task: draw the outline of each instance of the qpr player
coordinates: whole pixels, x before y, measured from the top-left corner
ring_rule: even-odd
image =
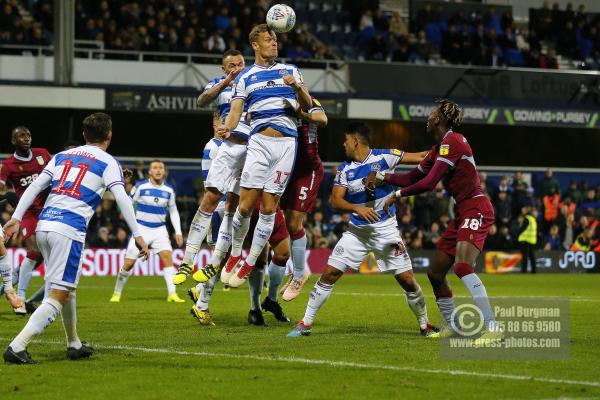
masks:
[[[309,336],[312,331],[312,325],[318,311],[330,295],[335,284],[348,268],[357,270],[370,252],[374,252],[380,271],[392,271],[395,279],[404,290],[409,307],[417,319],[421,334],[428,337],[439,331],[429,323],[424,295],[413,274],[411,260],[402,241],[395,216],[395,206],[384,212],[384,204],[393,191],[393,185],[384,185],[371,192],[366,191],[363,181],[371,171],[380,171],[391,172],[401,163],[416,163],[423,159],[425,153],[407,153],[398,150],[370,149],[370,130],[364,123],[353,123],[346,129],[344,145],[346,156],[353,161],[340,164],[335,181],[330,204],[339,211],[351,213],[349,228],[336,245],[328,261],[328,265],[311,292],[304,316],[287,337]]]
[[[25,213],[33,203],[38,194],[50,186],[51,190],[40,214],[36,232],[37,242],[45,262],[46,270],[45,276],[47,297],[31,316],[23,329],[11,342],[3,354],[4,361],[13,364],[31,364],[36,363],[28,353],[27,348],[32,339],[43,332],[57,317],[61,315],[67,338],[67,358],[73,360],[90,357],[94,350],[79,338],[76,327],[76,290],[81,272],[82,255],[89,222],[105,191],[111,190],[126,222],[130,228],[141,256],[147,259],[148,247],[140,233],[131,202],[125,191],[122,171],[118,161],[106,152],[112,138],[112,120],[106,113],[94,113],[83,120],[83,134],[86,145],[61,152],[53,157],[37,179],[27,188],[19,202],[11,220],[4,226],[4,236],[7,241],[19,231],[20,223]]]

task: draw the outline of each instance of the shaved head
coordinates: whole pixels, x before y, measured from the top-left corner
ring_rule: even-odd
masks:
[[[28,128],[24,126],[17,126],[12,130],[11,137],[14,139],[20,130],[21,131],[25,131],[30,133],[31,134]]]

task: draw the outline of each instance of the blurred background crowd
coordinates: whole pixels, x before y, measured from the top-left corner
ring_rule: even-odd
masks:
[[[552,170],[548,169],[544,178],[532,185],[525,180],[522,171],[510,176],[502,176],[498,179],[489,179],[485,171],[480,174],[483,189],[494,205],[496,220],[486,241],[486,250],[518,250],[517,239],[523,228],[525,214],[529,213],[537,219],[538,223],[536,248],[547,250],[600,250],[600,187],[590,187],[586,181],[572,181],[568,187],[561,188],[559,182],[553,176]],[[402,200],[398,205],[397,218],[405,245],[412,250],[433,249],[454,215],[454,203],[439,183],[434,191]],[[306,228],[310,248],[333,248],[349,224],[349,215],[338,213],[330,207],[328,200],[331,193],[337,168],[333,167],[325,175],[313,213],[308,216]],[[94,248],[125,248],[128,242],[129,232],[111,193],[107,192],[91,221],[86,246]],[[200,176],[195,184],[196,196],[180,196],[177,200],[185,238],[203,192],[203,184]],[[133,169],[133,177],[126,182],[128,192],[137,180],[145,179],[147,166],[140,160]],[[13,210],[11,204],[5,203],[0,206],[3,224],[7,222]],[[17,236],[10,245],[20,247],[22,238]],[[168,177],[166,182],[176,189],[177,183]],[[175,245],[173,232],[169,224],[173,245]]]
[[[280,55],[301,64],[309,59],[335,59],[464,64],[490,66],[521,66],[535,68],[559,68],[562,60],[576,60],[569,65],[587,69],[598,69],[600,64],[600,15],[586,12],[584,5],[575,6],[571,3],[561,9],[558,3],[540,2],[541,8],[530,9],[528,23],[516,24],[510,11],[500,13],[492,6],[476,11],[465,8],[451,13],[439,2],[424,3],[411,17],[395,10],[382,10],[378,1],[326,0],[296,0],[287,2],[295,9],[298,23],[292,32],[279,35]],[[266,10],[274,1],[246,0],[140,0],[102,1],[78,0],[76,4],[76,39],[91,41],[108,50],[146,51],[221,54],[228,49],[238,49],[248,56],[252,53],[247,40],[251,26],[264,22]],[[3,0],[0,12],[0,44],[51,45],[53,32],[52,0]],[[135,59],[135,54],[97,53],[97,57]],[[154,55],[155,59],[168,61],[168,56]]]

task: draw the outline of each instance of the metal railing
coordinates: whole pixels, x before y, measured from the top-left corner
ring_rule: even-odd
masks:
[[[185,68],[189,68],[201,87],[210,80],[194,64],[221,64],[221,54],[198,53],[120,50],[106,49],[102,41],[80,40],[75,40],[74,54],[75,58],[82,58],[96,60],[124,60],[142,62],[176,62],[185,64]],[[282,63],[290,62],[305,68],[314,68],[323,70],[323,74],[311,85],[315,86],[324,80],[331,80],[336,87],[350,93],[356,92],[347,82],[339,77],[335,72],[347,66],[347,62],[342,60],[326,59],[311,59],[293,60],[289,58],[279,58]],[[20,45],[1,44],[0,49],[0,55],[5,54],[29,56],[53,56],[54,52],[53,46]],[[244,57],[249,64],[254,61],[251,57]]]

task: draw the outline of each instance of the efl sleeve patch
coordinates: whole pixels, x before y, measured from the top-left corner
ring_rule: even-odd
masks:
[[[439,153],[440,155],[444,156],[449,154],[450,150],[450,145],[448,144],[443,144],[440,146]]]
[[[391,153],[397,156],[402,156],[403,152],[400,150],[396,149],[392,149]]]

